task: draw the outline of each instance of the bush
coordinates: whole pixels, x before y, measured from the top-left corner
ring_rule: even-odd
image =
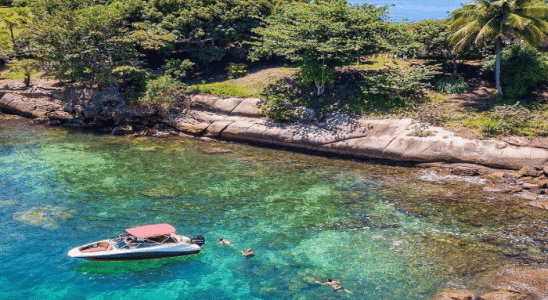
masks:
[[[502,74],[501,78],[504,92],[508,98],[515,99],[525,96],[533,89],[537,87],[540,83],[545,82],[548,77],[548,64],[543,54],[531,46],[525,43],[508,47],[502,51]],[[482,72],[495,73],[495,56],[489,56],[483,63]]]
[[[231,79],[236,78],[242,77],[246,75],[247,74],[246,65],[244,64],[233,63],[229,63],[227,70]]]
[[[469,89],[467,85],[461,77],[455,76],[449,77],[443,77],[438,80],[434,86],[434,90],[439,93],[446,94],[460,94],[465,92]]]
[[[334,84],[335,75],[333,69],[327,67],[321,63],[316,61],[305,61],[300,67],[300,72],[299,76],[304,86],[311,86],[315,84],[318,90],[317,94],[319,95],[323,93],[325,85],[330,86]]]
[[[293,111],[289,109],[287,104],[288,102],[288,97],[283,94],[277,94],[266,97],[266,104],[261,105],[260,109],[260,113],[269,119],[273,119],[279,121],[287,121],[296,118],[296,116]]]
[[[363,76],[364,82],[357,94],[353,95],[353,100],[356,100],[362,111],[380,110],[382,111],[400,107],[411,106],[423,99],[424,95],[423,93],[424,89],[430,86],[429,80],[430,80],[440,73],[439,66],[417,65],[406,68],[402,68],[383,71],[379,74],[375,76]]]
[[[141,101],[142,104],[148,105],[164,111],[185,109],[189,107],[190,100],[187,86],[181,82],[168,75],[164,75],[152,80],[149,80],[146,85],[146,92]]]
[[[116,76],[118,85],[121,93],[126,94],[134,94],[139,93],[145,90],[147,81],[151,75],[146,70],[131,66],[121,66],[113,69],[113,74]]]
[[[169,75],[175,78],[181,79],[185,78],[187,74],[187,70],[192,70],[195,64],[186,58],[184,61],[182,61],[178,59],[169,59],[164,66],[164,75]]]
[[[507,135],[518,134],[521,127],[525,126],[527,122],[533,119],[533,115],[531,111],[518,102],[513,105],[503,105],[497,106],[488,113],[489,119],[482,123],[482,130],[484,134],[492,136],[498,134]]]

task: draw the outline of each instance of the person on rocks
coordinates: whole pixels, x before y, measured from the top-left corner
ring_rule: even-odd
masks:
[[[254,256],[254,253],[252,249],[250,248],[245,251],[242,251],[241,254],[247,258]]]
[[[233,246],[233,244],[229,241],[222,238],[219,238],[218,240],[218,244],[222,245],[225,244],[223,245]]]
[[[327,279],[327,281],[323,283],[319,281],[317,281],[315,282],[321,285],[328,285],[332,287],[335,292],[339,291],[343,291],[347,293],[353,294],[352,292],[347,289],[346,289],[341,286],[339,281],[336,281],[331,279]]]

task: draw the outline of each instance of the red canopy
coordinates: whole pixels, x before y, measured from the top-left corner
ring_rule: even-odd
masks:
[[[126,232],[131,234],[139,238],[148,238],[156,236],[167,235],[175,233],[176,229],[172,225],[163,223],[163,224],[148,225],[126,229]]]

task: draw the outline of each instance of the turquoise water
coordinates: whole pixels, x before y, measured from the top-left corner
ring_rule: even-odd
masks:
[[[183,299],[193,297],[197,299],[429,299],[438,289],[461,283],[463,274],[444,255],[462,255],[465,261],[497,260],[501,257],[500,245],[483,244],[481,234],[490,229],[468,224],[466,220],[441,221],[457,213],[440,206],[430,206],[431,214],[416,214],[400,206],[423,199],[406,200],[407,191],[398,196],[385,196],[389,185],[398,185],[399,178],[375,173],[379,168],[398,174],[397,168],[378,166],[224,143],[176,139],[128,138],[69,132],[59,129],[48,129],[20,121],[0,119],[0,285],[1,299]],[[92,241],[115,236],[128,227],[161,222],[171,223],[184,235],[204,234],[206,241],[201,254],[169,259],[134,262],[91,262],[69,258],[66,254],[71,248]],[[314,280],[325,281],[328,277],[336,279],[355,294],[333,292],[330,287],[315,285]],[[247,259],[238,252],[252,247],[257,256]],[[232,247],[214,243],[220,236],[236,244]]]

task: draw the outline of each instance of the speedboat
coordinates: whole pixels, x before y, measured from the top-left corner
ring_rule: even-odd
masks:
[[[186,255],[195,254],[199,253],[205,241],[204,237],[200,235],[191,238],[181,235],[175,234],[176,230],[172,225],[163,223],[130,228],[126,229],[124,233],[115,238],[98,241],[74,248],[69,251],[68,255],[75,258],[82,258],[88,260],[112,261],[153,259]]]

